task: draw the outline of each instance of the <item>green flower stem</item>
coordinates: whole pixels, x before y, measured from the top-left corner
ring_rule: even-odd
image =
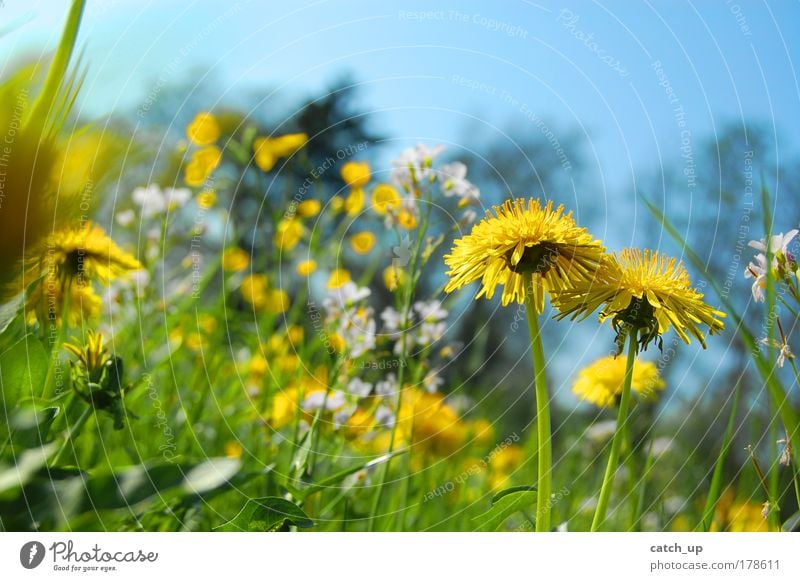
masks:
[[[633,329],[628,338],[629,342],[624,384],[619,406],[617,423],[612,442],[610,454],[603,481],[597,506],[591,527],[592,532],[597,531],[604,522],[607,510],[615,475],[618,467],[621,444],[624,438],[625,426],[628,420],[628,410],[630,405],[632,377],[637,345],[637,331]]]
[[[76,436],[80,432],[92,413],[93,409],[90,404],[82,413],[73,425],[68,430],[64,436],[64,441],[59,449],[50,462],[51,467],[57,466],[62,455],[67,448],[73,441]]]
[[[535,379],[535,387],[537,430],[538,462],[536,532],[550,532],[552,473],[551,475],[552,455],[551,428],[549,402],[549,395],[546,379],[545,360],[537,312],[533,302],[532,279],[528,278],[531,289],[525,304],[530,335],[532,355]]]

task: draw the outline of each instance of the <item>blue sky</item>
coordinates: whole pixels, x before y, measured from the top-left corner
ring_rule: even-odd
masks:
[[[781,151],[795,150],[800,92],[795,64],[799,42],[789,23],[800,21],[798,2],[587,2],[358,2],[346,0],[307,2],[89,0],[81,41],[89,71],[83,103],[84,113],[97,114],[136,108],[152,93],[159,79],[178,80],[193,71],[208,70],[221,81],[213,98],[223,99],[256,86],[279,86],[286,95],[304,97],[324,88],[346,70],[362,84],[362,105],[373,113],[374,127],[400,141],[442,141],[456,148],[470,148],[463,135],[464,124],[471,119],[499,128],[533,125],[532,118],[545,118],[557,134],[562,128],[580,127],[601,179],[600,189],[621,187],[633,183],[636,168],[679,157],[682,139],[708,137],[726,122],[746,118],[774,125],[776,143]],[[64,1],[5,0],[0,13],[2,67],[12,55],[54,46],[68,3]],[[683,107],[685,126],[679,128],[675,107]]]

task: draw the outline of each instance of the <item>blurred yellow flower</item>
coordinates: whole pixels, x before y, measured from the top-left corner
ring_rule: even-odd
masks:
[[[328,280],[327,287],[330,289],[335,289],[340,288],[346,284],[346,283],[351,281],[351,276],[348,270],[342,269],[336,269],[332,271],[332,272]]]
[[[436,393],[432,394],[420,390],[405,388],[409,391],[404,392],[404,400],[412,405],[406,405],[408,415],[404,414],[401,407],[400,428],[406,432],[411,431],[411,439],[413,443],[432,453],[445,456],[456,452],[465,442],[468,434],[465,426],[453,408],[445,403],[443,394]]]
[[[297,209],[297,213],[300,217],[307,218],[313,217],[319,214],[321,208],[321,204],[319,200],[309,199],[311,200],[306,200],[298,204]]]
[[[381,183],[376,186],[372,193],[372,208],[377,214],[384,215],[389,211],[399,208],[401,203],[401,197],[397,190],[390,184]]]
[[[302,261],[297,264],[296,269],[297,274],[302,277],[307,277],[314,273],[317,269],[317,265],[316,260],[310,259],[308,260]]]
[[[361,212],[365,205],[365,196],[363,188],[352,188],[344,203],[344,208],[349,216],[354,216]]]
[[[197,198],[197,202],[198,206],[202,209],[207,210],[211,208],[216,204],[217,198],[217,194],[212,190],[205,190],[199,194]]]
[[[345,202],[341,196],[336,195],[331,198],[329,205],[331,212],[335,214],[340,212],[343,210]]]
[[[298,397],[298,391],[295,387],[281,390],[274,396],[271,407],[268,420],[270,425],[273,429],[279,429],[293,422],[298,409],[297,403]]]
[[[237,247],[225,250],[222,257],[222,265],[224,270],[230,272],[239,272],[247,268],[250,262],[250,255],[243,249]]]
[[[262,274],[253,274],[245,277],[240,286],[240,291],[244,300],[253,306],[257,310],[263,307],[266,299],[266,295],[268,288],[268,282],[266,276]]]
[[[375,421],[373,415],[361,408],[357,408],[351,417],[347,421],[344,427],[344,434],[347,439],[353,439],[368,433],[375,425]]]
[[[377,239],[374,234],[368,231],[363,231],[353,235],[350,240],[350,244],[353,251],[360,255],[368,254],[373,248]]]
[[[370,180],[371,171],[368,162],[348,162],[341,168],[341,176],[343,180],[350,188],[357,189],[363,188]]]
[[[304,228],[301,222],[297,219],[282,219],[277,226],[274,243],[281,249],[287,251],[293,249],[300,241],[304,232]]]
[[[415,215],[413,212],[403,208],[398,212],[397,219],[398,224],[403,228],[407,230],[411,230],[417,227],[417,220]]]
[[[198,187],[202,185],[219,165],[222,159],[222,151],[217,147],[212,145],[197,151],[193,154],[189,163],[185,169],[185,181],[188,186]]]
[[[62,279],[84,279],[84,282],[95,279],[107,285],[110,281],[130,271],[143,269],[142,264],[134,257],[120,248],[105,232],[101,227],[88,221],[82,228],[68,229],[55,232],[47,238],[45,250],[38,262],[39,270]]]
[[[256,353],[251,359],[249,363],[249,371],[250,375],[257,379],[261,378],[266,375],[269,369],[269,366],[267,361],[261,353]]]
[[[622,391],[625,378],[626,362],[624,357],[605,356],[581,370],[573,385],[573,392],[581,399],[600,407],[613,407],[618,404]],[[646,399],[651,399],[655,397],[656,392],[664,388],[665,383],[661,377],[655,364],[649,361],[639,361],[634,362],[631,389]]]
[[[286,157],[303,147],[308,140],[308,136],[304,133],[298,133],[296,134],[289,134],[275,138],[265,137],[259,137],[255,139],[253,143],[254,155],[254,160],[256,164],[262,171],[267,172],[273,168],[279,158]]]
[[[405,283],[407,277],[405,270],[395,265],[391,265],[383,270],[383,281],[387,289],[393,292]]]
[[[220,135],[220,128],[216,118],[210,113],[206,112],[202,112],[197,114],[187,127],[186,134],[189,140],[193,143],[200,146],[210,145],[216,142]]]
[[[68,306],[67,320],[70,327],[82,327],[90,323],[100,315],[103,307],[101,300],[90,284],[76,281],[64,286],[56,276],[45,276],[32,292],[26,303],[27,320],[29,324],[50,322],[61,323],[64,309]],[[69,296],[67,301],[65,295]]]
[[[288,294],[283,289],[271,289],[264,295],[264,308],[268,313],[279,314],[286,312],[290,305],[290,300]]]
[[[225,456],[228,458],[238,459],[241,457],[243,450],[241,445],[236,441],[227,441],[224,447]]]
[[[290,345],[297,346],[301,344],[303,340],[304,334],[304,330],[302,326],[296,325],[292,325],[287,328],[286,332]]]

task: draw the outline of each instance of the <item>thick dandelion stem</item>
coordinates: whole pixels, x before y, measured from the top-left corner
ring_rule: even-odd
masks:
[[[538,458],[537,505],[536,532],[550,532],[551,494],[551,479],[552,452],[549,395],[546,379],[545,360],[537,312],[533,300],[532,288],[525,302],[530,336],[535,382]]]
[[[617,423],[612,442],[610,454],[603,481],[598,502],[591,527],[592,532],[597,531],[604,522],[615,477],[619,462],[620,451],[628,419],[628,411],[630,404],[632,378],[637,346],[637,330],[632,330],[628,336],[629,344],[624,383],[618,411]]]

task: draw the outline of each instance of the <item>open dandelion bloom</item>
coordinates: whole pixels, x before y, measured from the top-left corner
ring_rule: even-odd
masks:
[[[626,363],[625,359],[611,356],[602,358],[581,370],[573,385],[573,392],[581,399],[600,407],[613,407],[617,405],[621,396],[625,379]],[[636,361],[633,368],[631,389],[645,399],[652,399],[656,393],[664,388],[665,384],[658,372],[656,365],[648,361]]]
[[[130,271],[140,270],[144,267],[137,259],[120,248],[105,232],[102,228],[92,223],[87,223],[83,228],[69,229],[55,232],[49,236],[44,249],[44,253],[40,260],[40,268],[47,271],[47,277],[57,274],[59,277],[69,279],[86,277],[91,280],[95,279],[106,284]]]
[[[451,292],[480,279],[482,286],[476,297],[493,298],[497,285],[503,285],[502,302],[504,306],[512,302],[523,303],[526,298],[526,275],[532,277],[532,299],[538,313],[543,311],[545,293],[572,287],[575,282],[591,279],[601,261],[604,251],[601,242],[593,238],[587,230],[576,225],[570,213],[564,214],[563,206],[554,209],[551,201],[544,208],[536,199],[505,201],[502,207],[494,206],[494,214],[488,211],[485,218],[474,226],[471,233],[456,241],[451,253],[444,257],[450,279],[444,291]]]
[[[690,343],[690,335],[695,336],[705,348],[705,337],[698,325],[707,325],[710,334],[720,333],[724,326],[720,319],[726,315],[703,302],[703,294],[693,288],[688,274],[683,264],[656,251],[632,249],[624,249],[618,254],[613,254],[606,259],[596,278],[582,283],[554,294],[554,304],[561,312],[559,319],[568,316],[585,318],[602,306],[601,321],[612,318],[612,324],[618,332],[618,339],[624,339],[624,330],[634,328],[641,332],[640,338],[641,348],[646,349],[647,345],[672,327],[686,344]]]

